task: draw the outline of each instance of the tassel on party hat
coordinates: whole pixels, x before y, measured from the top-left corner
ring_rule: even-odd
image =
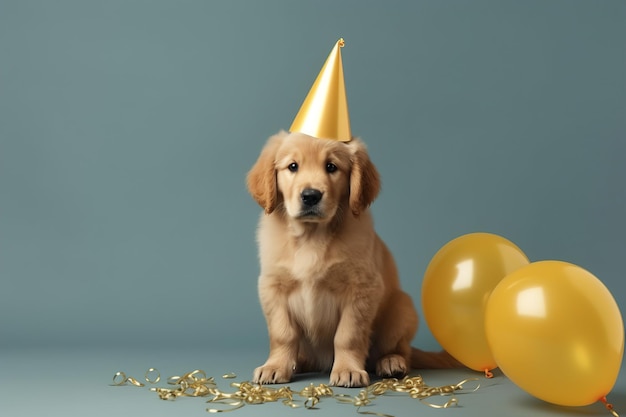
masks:
[[[344,39],[339,39],[330,53],[314,83],[305,99],[290,128],[290,132],[300,132],[318,138],[329,139],[346,142],[351,140],[350,124],[340,48],[344,47]]]

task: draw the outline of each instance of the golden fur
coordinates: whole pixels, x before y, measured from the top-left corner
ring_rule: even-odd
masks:
[[[257,234],[261,270],[258,285],[260,300],[269,330],[270,350],[268,360],[254,371],[253,381],[259,383],[284,383],[290,380],[294,372],[331,370],[330,384],[342,386],[363,386],[369,383],[368,369],[380,376],[404,376],[410,367],[443,367],[458,366],[457,362],[444,352],[436,353],[424,352],[409,346],[418,326],[418,317],[410,297],[401,290],[396,267],[391,254],[374,229],[369,206],[380,190],[379,174],[370,159],[362,141],[356,138],[347,143],[313,138],[304,134],[281,132],[269,139],[247,177],[248,189],[255,200],[264,208]]]

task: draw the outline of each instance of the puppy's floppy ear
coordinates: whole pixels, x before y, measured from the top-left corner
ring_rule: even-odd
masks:
[[[380,189],[380,177],[376,168],[370,159],[365,146],[360,140],[355,138],[348,144],[352,149],[352,166],[350,176],[350,189],[349,204],[352,212],[356,217],[374,201],[378,194]]]
[[[275,209],[278,203],[278,197],[276,177],[275,159],[277,150],[285,137],[288,136],[286,132],[282,131],[277,134],[269,138],[257,160],[247,175],[247,186],[250,193],[260,206],[264,208],[266,214],[272,213]]]

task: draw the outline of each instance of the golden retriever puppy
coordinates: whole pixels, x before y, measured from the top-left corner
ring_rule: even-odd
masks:
[[[437,353],[423,352],[410,346],[418,325],[418,317],[410,297],[400,288],[397,270],[391,254],[375,231],[368,207],[377,196],[380,186],[379,174],[369,157],[364,144],[357,138],[347,143],[315,138],[299,133],[281,132],[269,139],[247,177],[247,184],[251,195],[265,210],[261,216],[257,236],[260,260],[259,297],[269,330],[270,352],[267,361],[255,370],[253,380],[257,383],[282,383],[290,381],[294,372],[330,371],[330,385],[357,387],[369,384],[368,369],[380,376],[402,376],[412,367],[452,367],[460,364],[445,352]]]

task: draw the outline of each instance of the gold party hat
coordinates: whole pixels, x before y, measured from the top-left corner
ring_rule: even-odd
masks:
[[[351,132],[340,48],[344,47],[344,39],[339,39],[330,53],[320,72],[305,99],[290,128],[290,132],[300,132],[318,138],[329,139],[346,142],[351,140]]]

